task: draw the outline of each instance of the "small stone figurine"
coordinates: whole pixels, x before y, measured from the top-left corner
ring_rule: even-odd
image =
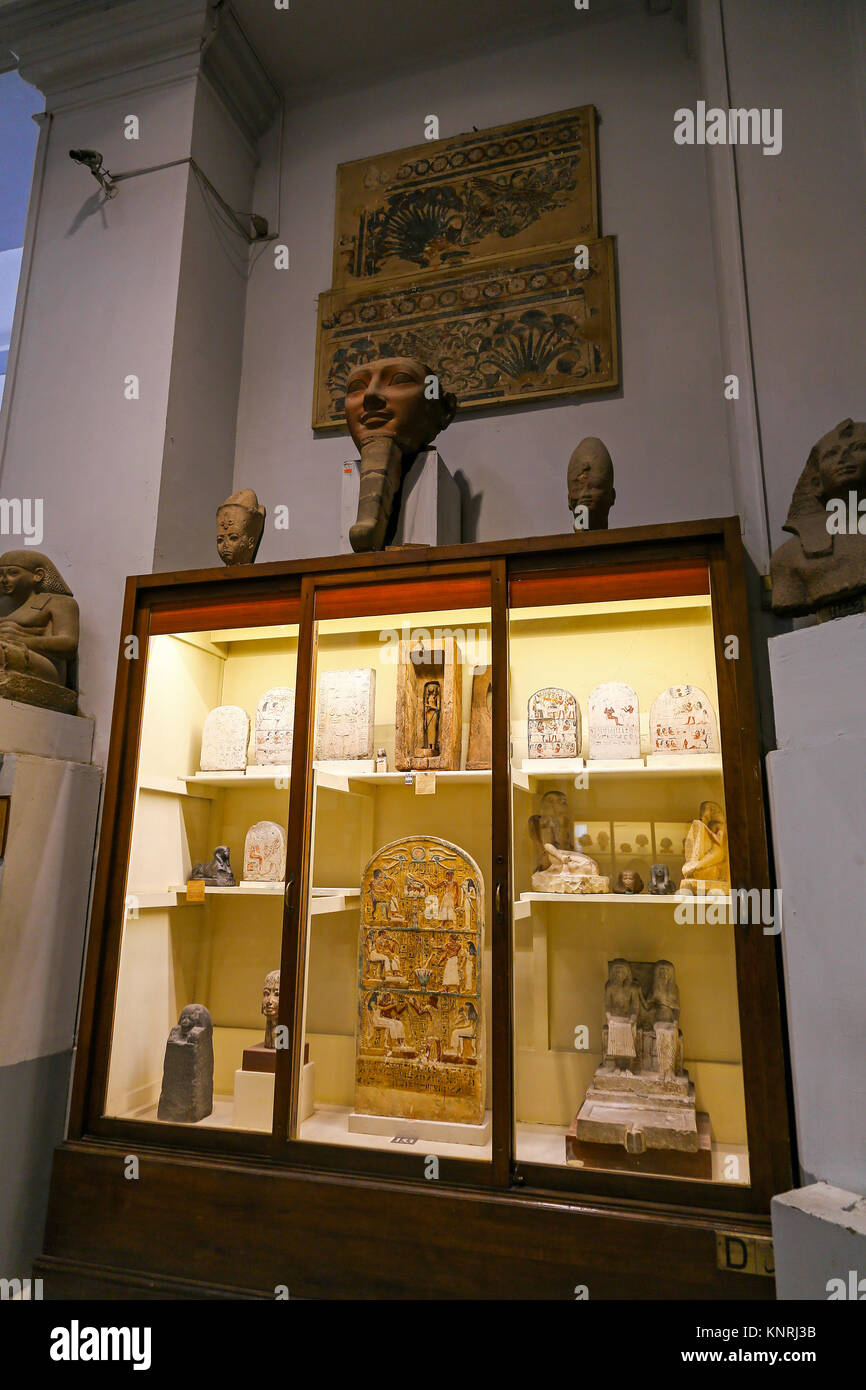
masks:
[[[350,530],[350,544],[355,552],[382,550],[396,523],[394,504],[407,464],[451,422],[458,408],[455,395],[441,390],[434,372],[418,358],[381,358],[357,367],[348,376],[345,398],[345,415],[349,432],[360,453],[360,489],[357,518]],[[429,394],[434,382],[437,394]]]
[[[642,893],[644,888],[643,880],[637,870],[625,869],[619,873],[613,892],[619,894],[627,894],[632,895]]]
[[[719,804],[711,801],[703,801],[700,806],[699,819],[692,820],[684,847],[685,861],[683,865],[679,891],[702,896],[715,893],[726,894],[730,891],[730,873],[727,844],[727,830],[724,810]]]
[[[651,866],[648,893],[656,895],[667,895],[675,893],[676,889],[670,878],[670,872],[667,865],[658,863]]]
[[[601,529],[607,529],[609,513],[615,501],[614,476],[612,460],[604,443],[596,437],[586,437],[579,444],[570,458],[567,476],[569,508],[572,514],[574,531]]]
[[[157,1114],[159,1120],[193,1124],[211,1114],[213,1109],[213,1075],[214,1071],[213,1026],[210,1013],[204,1005],[192,1004],[182,1009],[178,1024],[172,1028],[166,1045],[162,1085]]]
[[[194,865],[190,873],[190,880],[203,880],[207,886],[230,887],[236,886],[236,881],[230,863],[230,852],[228,846],[216,846],[212,860]]]
[[[47,556],[32,550],[8,551],[0,557],[0,593],[8,602],[0,623],[0,697],[67,713],[77,713],[77,653],[79,637],[79,607],[59,572]]]
[[[816,442],[795,489],[784,528],[793,536],[774,552],[771,560],[772,608],[779,614],[819,613],[819,617],[843,616],[845,611],[862,611],[866,600],[866,536],[859,530],[859,509],[866,498],[866,423],[846,419]]]
[[[261,541],[267,512],[264,506],[260,506],[255,492],[247,488],[232,494],[217,510],[217,550],[224,565],[231,566],[253,563]]]

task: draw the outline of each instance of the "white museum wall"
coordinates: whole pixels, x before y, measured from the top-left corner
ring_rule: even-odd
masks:
[[[861,0],[821,0],[820,5],[788,0],[757,4],[752,0],[722,0],[731,96],[734,106],[783,109],[783,147],[778,156],[764,156],[758,147],[736,148],[746,275],[772,549],[786,538],[781,530],[795,485],[813,443],[845,417],[863,419],[866,408],[866,277],[863,266],[863,232],[866,218],[866,9]]]
[[[601,231],[616,236],[622,340],[622,387],[618,392],[474,414],[455,422],[439,440],[443,458],[453,473],[462,474],[473,501],[464,510],[464,540],[566,532],[565,472],[570,453],[583,435],[600,434],[615,462],[618,499],[611,523],[625,525],[728,514],[733,510],[704,163],[673,143],[673,110],[698,98],[698,65],[686,55],[685,28],[669,15],[653,18],[639,9],[574,24],[574,32],[510,49],[287,110],[280,157],[279,131],[264,142],[255,207],[273,217],[278,175],[282,190],[278,236],[290,249],[290,270],[276,271],[272,253],[261,254],[249,281],[234,486],[254,486],[269,508],[284,502],[292,512],[289,532],[266,529],[259,560],[338,552],[341,465],[355,453],[347,434],[314,435],[311,429],[317,295],[331,286],[336,164],[423,141],[425,115],[436,113],[442,137],[591,102],[599,109]]]

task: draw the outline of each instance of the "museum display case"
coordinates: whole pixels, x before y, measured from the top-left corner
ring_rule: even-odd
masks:
[[[69,1137],[57,1153],[42,1275],[56,1297],[73,1285],[125,1297],[146,1284],[158,1296],[271,1296],[279,1283],[299,1297],[364,1290],[382,1296],[572,1296],[578,1283],[600,1296],[653,1296],[772,1297],[758,1254],[769,1242],[769,1197],[791,1185],[792,1170],[774,925],[760,912],[735,913],[739,889],[766,904],[769,881],[740,524],[731,519],[442,548],[400,547],[381,553],[142,577],[128,582]],[[380,1259],[383,1222],[424,1255],[424,1273],[410,1276]],[[227,1216],[214,1242],[195,1239],[214,1204]],[[140,1181],[123,1180],[124,1156],[139,1158]]]

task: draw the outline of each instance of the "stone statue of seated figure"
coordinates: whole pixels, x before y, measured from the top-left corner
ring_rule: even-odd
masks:
[[[706,800],[700,806],[700,819],[692,821],[685,843],[685,859],[679,891],[693,893],[699,896],[710,894],[726,894],[730,892],[730,874],[727,845],[727,835],[724,812],[719,804]]]
[[[46,555],[34,550],[8,551],[0,557],[0,592],[9,602],[7,612],[0,620],[0,697],[71,713],[77,711],[76,663],[79,635],[79,612],[77,603],[56,568]]]

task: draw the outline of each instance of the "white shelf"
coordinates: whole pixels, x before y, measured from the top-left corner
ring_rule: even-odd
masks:
[[[310,915],[323,915],[344,911],[354,906],[360,895],[359,888],[313,888],[311,894]],[[285,891],[285,882],[267,882],[259,883],[249,882],[230,887],[217,887],[205,885],[205,896],[235,896],[281,898]],[[167,892],[138,895],[138,909],[187,905],[185,885],[170,885]]]
[[[539,760],[533,768],[535,760],[523,759],[519,767],[515,764],[512,768],[512,783],[516,787],[529,791],[535,782],[568,779],[584,773],[590,782],[598,777],[636,778],[640,779],[677,776],[714,776],[722,774],[722,757],[717,754],[685,755],[649,755],[627,760]]]
[[[700,901],[721,903],[727,900],[720,895],[710,896],[700,900],[691,894],[681,894],[657,895],[646,892],[636,894],[598,893],[592,894],[529,892],[520,894],[514,905],[515,916],[527,916],[531,910],[530,905],[535,902],[578,904],[628,904],[635,905],[648,904],[661,905]],[[529,910],[519,913],[517,909],[522,904],[527,904]]]
[[[337,774],[316,769],[318,787],[347,792],[354,786],[406,786],[407,790],[414,790],[415,771],[395,771],[384,773],[357,773]],[[489,770],[468,771],[464,770],[452,770],[450,771],[432,771],[437,784],[452,785],[477,785],[490,784],[493,773]],[[407,784],[406,777],[412,779]]]
[[[281,781],[288,782],[290,778],[290,765],[274,765],[251,765],[242,770],[226,771],[199,771],[191,776],[181,779],[179,785],[181,790],[192,792],[199,787],[254,786]]]

